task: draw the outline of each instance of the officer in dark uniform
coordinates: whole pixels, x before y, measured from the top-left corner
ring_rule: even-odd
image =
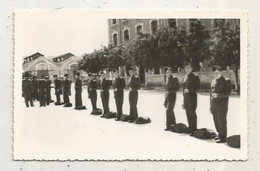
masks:
[[[169,131],[171,127],[171,125],[176,124],[176,122],[175,115],[173,110],[176,102],[176,93],[179,89],[179,81],[177,77],[173,77],[172,73],[172,69],[170,68],[168,68],[166,72],[166,78],[167,76],[166,83],[166,90],[164,106],[166,107],[166,127],[165,131]]]
[[[40,107],[45,107],[46,105],[46,94],[47,90],[46,92],[47,83],[44,77],[44,75],[42,75],[38,82],[39,96]]]
[[[82,94],[81,96],[82,92],[82,82],[80,78],[80,73],[78,73],[80,72],[76,73],[76,77],[75,88],[75,106],[76,110],[77,108],[82,106]]]
[[[140,88],[140,82],[138,78],[136,76],[135,78],[134,72],[135,72],[133,68],[131,68],[130,67],[129,72],[131,79],[129,85],[130,92],[129,93],[130,112],[130,118],[129,123],[133,123],[134,121],[138,116],[137,106],[138,98],[138,91]]]
[[[124,98],[124,89],[126,85],[124,78],[120,78],[119,73],[119,71],[118,70],[114,70],[114,74],[115,80],[113,85],[114,91],[114,96],[116,104],[117,112],[117,118],[114,120],[119,121],[121,116],[123,113],[122,109]]]
[[[32,84],[30,80],[28,78],[29,75],[28,74],[24,74],[23,76],[22,85],[22,96],[23,96],[25,101],[26,107],[29,107],[29,103],[30,101],[30,106],[32,107],[34,106],[32,98],[32,93],[31,88],[32,90]]]
[[[70,102],[69,96],[71,95],[71,82],[68,77],[68,74],[64,74],[65,80],[63,82],[63,99],[65,104],[71,103]]]
[[[101,97],[103,109],[103,115],[102,113],[101,117],[104,117],[105,114],[109,112],[110,112],[109,107],[109,99],[110,95],[109,90],[111,86],[111,84],[109,80],[106,80],[105,75],[105,74],[102,70],[101,75]]]
[[[215,142],[218,143],[226,142],[227,132],[227,119],[228,103],[229,97],[231,93],[231,85],[230,80],[227,80],[223,77],[220,66],[213,66],[212,69],[214,73],[215,79],[211,81],[210,101],[210,110],[213,115],[214,122],[216,129],[218,133],[218,137],[217,137]]]
[[[192,66],[189,64],[185,66],[186,74],[184,77],[183,82],[183,90],[184,100],[184,104],[183,106],[186,112],[188,122],[189,126],[189,130],[190,136],[193,136],[193,132],[197,129],[197,116],[196,112],[197,104],[197,91],[199,90],[200,86],[200,82],[199,77],[192,73]]]
[[[62,103],[60,97],[60,96],[62,92],[61,86],[61,82],[58,78],[57,75],[53,75],[54,79],[54,83],[55,89],[56,100],[55,105],[61,105]]]
[[[50,104],[52,100],[51,99],[51,85],[52,83],[50,79],[49,80],[49,75],[47,75],[45,76],[46,82],[46,104],[49,105]]]
[[[91,101],[92,106],[92,110],[91,114],[95,114],[94,113],[97,109],[97,90],[96,92],[97,86],[97,81],[95,80],[94,79],[92,74],[87,75],[89,76],[89,80],[88,91],[88,97]]]
[[[38,77],[34,76],[32,78],[31,84],[32,82],[32,99],[33,101],[37,100],[38,102],[38,87],[37,78]]]

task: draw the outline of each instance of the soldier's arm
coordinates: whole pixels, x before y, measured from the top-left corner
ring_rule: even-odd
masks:
[[[136,90],[139,90],[140,88],[140,82],[139,78],[136,78],[135,81],[135,86]]]
[[[176,93],[179,89],[179,82],[178,78],[174,77],[173,84],[173,88]]]

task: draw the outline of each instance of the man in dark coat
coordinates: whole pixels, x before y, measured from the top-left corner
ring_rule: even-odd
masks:
[[[124,95],[124,89],[126,85],[124,78],[120,78],[119,73],[119,71],[118,70],[114,70],[114,74],[115,80],[113,85],[114,91],[114,96],[116,104],[117,112],[117,118],[114,120],[119,121],[122,114],[123,114],[122,105],[123,107]]]
[[[31,107],[35,106],[33,104],[32,96],[32,92],[31,90],[32,88],[32,84],[30,80],[29,81],[28,76],[26,73],[23,77],[22,84],[22,96],[23,96],[25,101],[26,107],[29,107],[29,103],[30,101],[30,105]]]
[[[34,76],[32,78],[31,84],[32,82],[32,99],[33,101],[38,100],[38,87],[37,78],[38,77]]]
[[[62,93],[61,82],[58,78],[57,75],[53,75],[54,79],[54,83],[55,89],[56,100],[55,104],[57,105],[61,105],[62,103],[60,97],[60,96]]]
[[[43,74],[40,80],[39,78],[38,85],[39,93],[39,97],[40,107],[45,107],[46,105],[46,94],[47,90],[46,92],[47,83],[44,77],[44,76]]]
[[[80,78],[80,73],[76,73],[76,77],[75,88],[75,108],[81,107],[82,105],[82,82]]]
[[[134,75],[135,70],[132,67],[131,69],[130,67],[129,72],[131,79],[129,85],[130,92],[129,93],[130,112],[130,118],[129,123],[133,123],[138,116],[137,104],[138,100],[138,91],[140,88],[140,82],[138,78]]]
[[[49,80],[49,75],[46,75],[45,80],[46,78],[46,104],[49,105],[50,104],[52,100],[51,99],[51,85],[52,83],[50,79]]]
[[[97,90],[96,92],[97,86],[97,81],[95,80],[94,79],[92,74],[87,75],[89,76],[88,92],[88,97],[91,101],[92,106],[92,110],[91,114],[95,114],[94,113],[97,109]]]
[[[197,116],[196,112],[197,104],[197,91],[199,90],[200,86],[200,82],[199,77],[192,73],[192,66],[189,64],[185,66],[186,74],[184,77],[183,82],[183,90],[184,100],[184,104],[183,106],[186,112],[188,122],[189,126],[189,130],[190,136],[193,136],[193,132],[197,129]]]
[[[179,82],[177,77],[173,77],[172,74],[172,69],[170,68],[168,68],[166,72],[166,88],[165,101],[164,105],[166,108],[166,127],[165,131],[169,131],[171,127],[171,125],[176,124],[176,121],[174,112],[174,108],[176,101],[176,93],[179,89]]]
[[[64,75],[65,79],[63,82],[63,98],[65,105],[69,103],[70,103],[70,101],[69,97],[71,94],[71,82],[68,77],[68,74],[66,74]]]
[[[109,112],[110,112],[109,105],[109,99],[110,95],[109,90],[111,86],[111,85],[110,81],[105,78],[105,74],[102,70],[101,75],[101,97],[103,109],[103,114],[100,116],[102,117]]]
[[[211,86],[210,97],[210,110],[213,115],[214,122],[216,129],[218,133],[218,137],[215,139],[217,144],[218,143],[226,142],[227,132],[227,119],[228,103],[229,97],[231,93],[231,85],[230,80],[227,80],[223,77],[220,66],[213,66],[212,69],[214,73],[215,78],[216,79],[212,80]]]

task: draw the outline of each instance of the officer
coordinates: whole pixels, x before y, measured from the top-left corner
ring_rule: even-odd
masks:
[[[173,77],[172,73],[172,69],[170,68],[168,68],[166,72],[166,88],[165,101],[164,105],[166,109],[166,127],[165,131],[169,131],[171,127],[171,125],[176,124],[176,122],[175,115],[173,110],[176,102],[176,93],[179,89],[179,81],[177,77]]]
[[[32,84],[30,80],[28,79],[29,75],[28,74],[24,74],[23,76],[22,85],[22,96],[23,96],[25,101],[26,107],[29,107],[29,103],[30,101],[30,106],[33,107],[34,107],[34,106],[32,98],[31,90],[32,88]]]
[[[215,79],[211,81],[210,101],[210,110],[213,115],[213,116],[215,127],[218,133],[218,137],[215,140],[216,143],[221,143],[226,142],[227,132],[227,119],[228,103],[229,97],[231,93],[231,87],[230,80],[227,80],[223,77],[220,66],[217,65],[212,67],[212,69],[214,73]]]
[[[97,109],[97,90],[96,92],[97,86],[97,82],[98,81],[94,80],[94,78],[92,74],[87,75],[89,76],[89,80],[88,91],[88,97],[91,101],[92,106],[92,110],[91,114],[95,114],[95,112]]]
[[[46,82],[46,104],[48,105],[52,102],[51,97],[51,85],[52,83],[50,79],[49,80],[49,75],[47,75],[45,76]]]
[[[61,105],[62,104],[61,101],[60,96],[62,92],[61,86],[61,82],[58,78],[57,75],[53,75],[54,79],[54,83],[55,89],[56,100],[55,105]]]
[[[82,106],[82,95],[81,97],[82,91],[82,82],[80,78],[80,74],[78,71],[76,74],[75,90],[75,109],[77,109],[77,108]]]
[[[101,75],[101,97],[103,109],[103,115],[102,113],[101,117],[104,117],[105,114],[109,112],[110,112],[109,107],[109,97],[110,95],[109,90],[111,86],[111,84],[109,80],[106,80],[105,75],[105,74],[102,70]]]
[[[69,79],[68,74],[64,74],[65,80],[64,78],[63,85],[63,98],[65,105],[69,103],[70,103],[70,101],[69,97],[71,94],[71,81]]]
[[[45,107],[46,105],[46,95],[47,89],[46,91],[47,85],[47,83],[44,77],[44,74],[43,76],[42,74],[41,79],[39,79],[38,83],[39,95],[40,107]]]
[[[137,106],[138,98],[138,91],[140,88],[140,82],[138,78],[134,76],[135,71],[132,67],[131,69],[130,67],[129,72],[131,79],[129,85],[130,92],[129,93],[130,112],[130,118],[129,123],[133,123],[134,121],[138,116]]]
[[[122,114],[123,114],[122,109],[124,98],[124,89],[126,85],[124,78],[120,78],[119,73],[119,71],[118,70],[114,70],[114,74],[115,80],[113,85],[114,91],[114,96],[116,104],[117,112],[117,118],[114,120],[119,121]]]
[[[197,91],[199,90],[200,86],[200,82],[199,77],[192,73],[193,68],[192,67],[190,64],[187,64],[185,68],[186,74],[184,77],[183,82],[183,90],[184,100],[184,104],[183,106],[186,112],[188,122],[189,126],[189,130],[190,136],[193,136],[193,132],[197,129],[197,116],[196,112],[197,104]]]
[[[32,99],[33,101],[37,100],[38,102],[38,87],[37,78],[38,77],[34,76],[32,78],[31,84],[32,82]]]

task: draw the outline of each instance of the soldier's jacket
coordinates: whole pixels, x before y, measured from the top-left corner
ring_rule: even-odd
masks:
[[[131,87],[133,91],[136,91],[140,89],[140,83],[139,78],[138,78],[134,76],[132,76],[129,84],[129,87]]]
[[[110,81],[105,79],[105,77],[102,81],[101,79],[101,89],[104,91],[108,91],[110,89],[111,85]]]
[[[230,96],[231,92],[231,84],[230,80],[226,80],[223,76],[218,79],[216,79],[212,80],[211,85],[211,89],[210,94],[211,100],[220,101],[224,98],[228,98]],[[217,95],[217,98],[213,98],[212,95],[214,93],[218,94]]]
[[[66,78],[63,82],[63,86],[64,90],[63,90],[65,94],[65,91],[67,91],[70,96],[71,94],[71,80],[67,79]]]
[[[47,91],[50,91],[52,82],[50,81],[52,80],[48,79],[46,81],[46,87]]]
[[[22,82],[22,91],[23,93],[27,93],[31,91],[32,85],[31,81],[26,79],[25,78]]]
[[[81,90],[82,88],[82,82],[80,78],[77,78],[75,84],[75,89],[77,90]]]
[[[176,93],[179,89],[179,81],[177,77],[173,77],[172,74],[167,80],[166,84],[166,88],[165,86],[167,92],[170,94],[172,93]]]
[[[188,89],[190,93],[191,92],[197,92],[200,88],[200,81],[199,77],[192,73],[189,74],[184,76],[183,79],[183,92],[184,94],[184,89]]]
[[[32,85],[32,90],[33,92],[37,92],[38,90],[38,83],[36,82],[39,82],[35,79],[32,79],[31,83]]]
[[[46,91],[47,85],[47,83],[45,79],[39,79],[38,82],[38,86],[39,92],[41,92]]]
[[[91,80],[89,83],[88,88],[88,92],[92,91],[96,91],[97,87],[97,81],[95,80]]]
[[[126,86],[126,82],[125,82],[124,78],[117,77],[114,82],[113,87],[113,88],[119,90],[117,91],[122,91],[125,87]]]
[[[61,94],[62,94],[62,91],[61,82],[58,78],[57,80],[54,80],[55,90],[55,94],[58,94],[56,93]]]

